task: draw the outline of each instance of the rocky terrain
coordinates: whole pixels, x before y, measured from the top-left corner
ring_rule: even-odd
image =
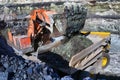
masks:
[[[111,37],[111,48],[109,53],[110,57],[110,64],[103,70],[104,71],[100,73],[108,74],[109,76],[109,74],[114,75],[120,76],[120,57],[119,59],[120,55],[120,44],[119,46],[120,42],[120,38],[119,35],[112,34]]]
[[[67,75],[61,76],[57,70],[52,68],[52,66],[48,66],[48,64],[43,63],[45,62],[44,59],[42,58],[46,58],[43,54],[40,58],[39,56],[39,58],[44,61],[40,63],[36,63],[28,60],[24,60],[24,59],[18,56],[17,57],[15,53],[14,55],[14,51],[8,46],[0,36],[0,45],[3,45],[1,46],[0,47],[0,71],[5,73],[8,74],[8,80],[21,80],[19,79],[28,80],[73,80],[70,75]],[[111,37],[111,49],[109,55],[110,53],[110,65],[102,72],[100,73],[116,75],[120,76],[120,58],[119,60],[120,54],[120,44],[119,46],[120,40],[119,35],[116,35],[112,34]],[[120,30],[120,20],[104,19],[87,19],[86,22],[84,30],[97,31],[110,31],[111,33],[115,33],[120,34],[119,32]],[[51,56],[51,58],[48,58],[47,57],[46,61],[49,62],[57,66],[55,67],[58,67],[58,61],[60,61],[62,57],[53,58],[53,56]],[[119,11],[111,9],[112,10],[108,10],[104,9],[106,10],[101,12],[99,10],[98,14],[97,12],[94,13],[101,15],[110,13],[112,13],[108,15],[114,14],[118,14]],[[68,67],[68,63],[67,61],[63,59],[63,63],[61,60],[61,64],[65,64],[63,65],[59,65],[59,66],[64,67],[64,66]],[[27,10],[29,10],[29,7],[26,7]],[[55,61],[56,64],[55,64],[51,60]],[[24,12],[26,12],[25,8],[23,11]],[[119,10],[119,6],[117,6],[118,8]],[[92,10],[96,10],[98,9],[94,9]],[[49,54],[47,53],[46,53],[47,55]],[[19,9],[21,8],[16,8]],[[10,57],[13,56],[15,57]],[[60,5],[59,7],[61,7]],[[19,12],[21,12],[20,10]],[[50,59],[52,58],[52,60]],[[22,76],[21,74],[22,72]],[[113,7],[114,9],[114,6]],[[7,55],[8,54],[10,55]],[[22,64],[24,65],[21,65]]]
[[[119,46],[120,42],[120,26],[119,22],[120,24],[120,19],[99,19],[95,18],[93,19],[87,19],[86,22],[84,30],[85,28],[85,30],[96,31],[104,31],[111,32],[111,43],[110,54],[109,52],[110,56],[110,63],[103,71],[102,73],[101,71],[101,73],[109,75],[109,74],[114,75],[120,76],[119,74],[120,74],[119,68],[120,64],[120,58],[119,60],[120,52],[120,44]],[[99,13],[101,12],[96,12],[96,14],[103,15],[111,15],[120,14],[120,13],[115,11],[112,9],[107,11],[106,11]]]
[[[68,76],[66,75],[60,76],[60,74],[58,74],[57,70],[52,68],[53,67],[48,66],[46,63],[42,62],[38,63],[39,62],[35,62],[28,60],[26,60],[19,56],[15,54],[11,47],[6,44],[6,42],[3,37],[0,36],[0,80],[2,79],[3,80],[64,80],[66,79],[73,80],[68,74]],[[1,77],[4,76],[6,77]]]
[[[113,53],[119,53],[120,51],[120,44],[119,46],[120,40],[120,35],[112,34],[111,37],[111,47],[110,52]]]

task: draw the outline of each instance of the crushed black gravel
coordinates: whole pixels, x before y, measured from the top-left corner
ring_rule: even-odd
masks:
[[[60,78],[56,72],[54,72],[54,70],[50,67],[49,67],[44,63],[41,62],[40,64],[38,63],[33,62],[28,60],[20,60],[19,58],[6,56],[5,55],[1,55],[0,58],[0,72],[8,72],[8,80],[60,80]]]
[[[48,51],[50,52],[46,52],[38,55],[38,59],[39,59],[44,62],[48,62],[46,63],[51,64],[56,67],[64,68],[68,68],[69,66],[69,62],[64,59],[63,58],[63,57],[55,53]]]
[[[5,37],[0,36],[0,72],[8,73],[8,80],[60,80],[63,78],[61,77],[60,77],[56,71],[57,70],[55,70],[51,67],[47,65],[47,64],[43,62],[39,63],[28,60],[23,59],[22,57],[15,54],[13,49],[9,46],[4,38]],[[1,74],[0,76],[2,76]]]

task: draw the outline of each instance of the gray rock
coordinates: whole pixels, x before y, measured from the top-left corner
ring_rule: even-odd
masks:
[[[71,57],[82,50],[86,48],[92,44],[92,41],[82,36],[78,35],[73,37],[69,40],[69,41],[64,44],[61,45],[57,47],[52,49],[52,52],[54,52],[60,55],[65,59],[68,61],[70,61]]]
[[[47,80],[52,80],[52,77],[49,75],[44,75],[44,79]]]
[[[75,80],[73,79],[69,76],[65,76],[60,79],[62,80]]]
[[[27,74],[28,74],[32,75],[33,73],[33,68],[31,67],[30,66],[27,70]]]
[[[14,65],[9,66],[6,70],[8,71],[6,72],[13,72],[14,70]]]
[[[10,67],[9,66],[8,62],[4,62],[6,63],[3,63],[3,66],[6,68]]]
[[[7,80],[8,78],[8,72],[0,72],[0,80]]]

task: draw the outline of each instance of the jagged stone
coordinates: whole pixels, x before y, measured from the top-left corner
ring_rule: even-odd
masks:
[[[61,80],[74,80],[69,76],[63,76],[65,77],[61,78]]]
[[[8,80],[8,72],[0,72],[0,80]]]
[[[82,5],[80,3],[76,4],[78,3],[66,3],[62,6],[64,6],[62,10],[60,11],[62,12],[54,15],[53,14],[53,18],[55,22],[55,25],[59,32],[62,32],[60,33],[64,34],[69,37],[69,35],[75,33],[73,32],[81,31],[79,30],[83,29],[85,22],[87,13],[87,9]]]
[[[13,57],[15,58],[9,56],[3,55],[1,56],[0,54],[0,63],[1,63],[0,67],[0,71],[3,71],[8,73],[9,74],[8,79],[9,80],[40,80],[38,79],[42,80],[46,79],[44,80],[51,80],[49,79],[54,80],[51,78],[54,78],[56,80],[58,77],[58,80],[59,80],[60,77],[58,76],[53,76],[51,75],[57,74],[57,73],[53,71],[50,67],[45,64],[44,65],[41,61],[41,63],[37,63],[30,61],[24,61],[23,59],[21,60],[16,57]],[[1,77],[0,80],[2,80]]]
[[[65,59],[68,61],[70,61],[71,57],[82,50],[88,47],[92,44],[92,41],[87,38],[86,38],[82,36],[79,35],[72,37],[69,41],[64,44],[61,45],[52,49],[51,51],[56,53],[60,55]]]

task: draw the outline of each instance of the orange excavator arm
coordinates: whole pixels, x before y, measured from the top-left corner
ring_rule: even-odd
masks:
[[[33,40],[32,40],[34,43],[34,45],[38,45],[39,41],[42,41],[44,43],[42,44],[47,44],[50,40],[50,35],[52,32],[52,30],[53,26],[52,28],[53,23],[51,23],[51,19],[50,15],[54,14],[54,12],[45,10],[43,9],[36,9],[38,10],[33,10],[30,15],[30,17],[28,29],[27,33],[28,37],[32,37]]]
[[[36,9],[38,10],[33,10],[30,15],[31,16],[29,21],[28,32],[28,36],[31,36],[32,34],[32,36],[36,34],[41,32],[43,26],[46,27],[51,33],[52,31],[51,30],[51,26],[50,25],[54,23],[51,23],[50,18],[50,16],[48,16],[56,13],[52,11],[48,11],[43,9]],[[38,19],[41,21],[37,22],[37,20]],[[43,25],[43,24],[44,24],[45,25]],[[35,29],[36,29],[36,30],[35,31]]]

